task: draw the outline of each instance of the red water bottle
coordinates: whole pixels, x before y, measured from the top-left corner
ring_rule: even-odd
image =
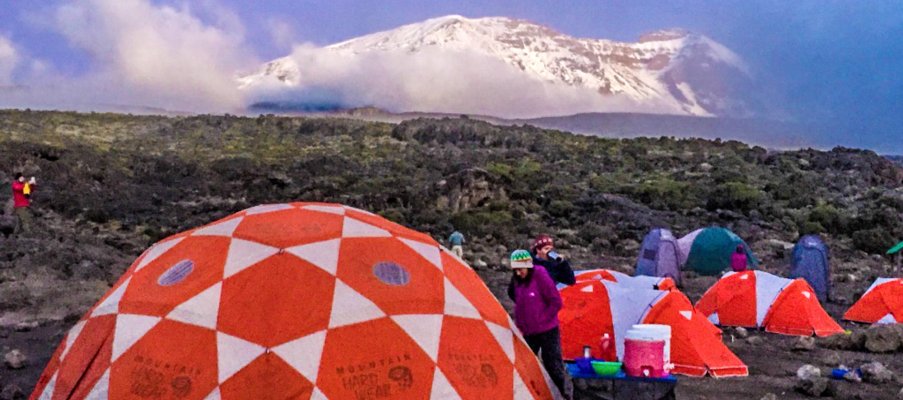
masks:
[[[612,361],[610,360],[605,360],[605,355],[607,354],[608,350],[611,345],[611,339],[608,333],[604,333],[601,339],[601,354],[600,359],[602,359],[606,361]]]

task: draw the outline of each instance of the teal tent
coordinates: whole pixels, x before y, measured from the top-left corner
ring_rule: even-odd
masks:
[[[887,251],[886,255],[891,255],[900,252],[900,250],[903,250],[903,241],[902,241]]]
[[[736,250],[738,246],[742,245],[746,252],[748,268],[756,268],[759,262],[745,242],[738,236],[729,230],[721,227],[710,227],[697,230],[678,240],[678,245],[687,257],[683,268],[695,271],[702,275],[717,275],[726,269],[730,268],[731,256]]]

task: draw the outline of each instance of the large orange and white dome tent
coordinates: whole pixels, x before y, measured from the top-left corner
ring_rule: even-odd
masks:
[[[171,236],[146,250],[107,294],[68,333],[48,363],[31,399],[91,399],[145,397],[191,399],[307,398],[312,399],[386,398],[545,399],[558,395],[533,353],[518,335],[507,314],[476,274],[428,236],[362,210],[333,204],[295,203],[256,206],[202,227]]]
[[[767,332],[803,336],[827,336],[843,332],[843,330],[822,307],[814,291],[803,278],[789,279],[776,276],[763,271],[728,272],[712,286],[705,293],[696,304],[696,309],[717,325],[762,328]]]
[[[671,327],[671,358],[675,373],[700,377],[709,374],[715,377],[748,376],[748,367],[723,344],[720,330],[694,309],[692,303],[678,290],[663,291],[616,282],[601,278],[584,280],[560,290],[564,307],[559,313],[563,357],[571,359],[582,356],[584,346],[589,346],[593,354],[608,360],[623,359],[625,335],[634,324],[663,324]],[[612,338],[614,345],[606,349],[602,348],[601,339],[606,333]]]

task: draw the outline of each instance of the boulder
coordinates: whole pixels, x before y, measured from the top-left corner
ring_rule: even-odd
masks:
[[[635,240],[631,239],[627,239],[620,242],[619,244],[621,248],[624,252],[631,253],[635,252],[640,248],[640,243]]]
[[[815,349],[815,338],[810,336],[805,337],[801,336],[794,340],[792,347],[792,351],[810,351]]]
[[[822,360],[824,364],[834,367],[832,366],[836,366],[841,363],[841,358],[839,353],[834,351],[830,352],[829,352],[824,356]]]
[[[851,350],[855,348],[855,346],[852,340],[852,335],[844,333],[840,333],[826,337],[816,339],[817,344],[821,347],[829,349],[844,350]]]
[[[14,327],[15,331],[20,332],[28,332],[39,326],[39,323],[36,321],[29,321],[25,322],[21,322],[15,325]]]
[[[14,349],[5,354],[4,358],[4,362],[6,366],[10,369],[20,369],[26,366],[27,358],[19,349]]]
[[[797,378],[801,380],[809,380],[816,377],[820,377],[821,373],[820,369],[810,364],[805,364],[798,369],[796,373]]]
[[[762,337],[758,336],[751,336],[746,339],[749,344],[751,345],[758,346],[764,344],[764,340]]]
[[[749,334],[746,328],[742,327],[735,327],[734,332],[735,336],[742,339],[749,337]]]
[[[867,351],[875,353],[892,352],[897,350],[903,343],[903,329],[897,324],[891,325],[876,325],[869,328],[864,333],[865,337],[864,346]]]
[[[17,224],[17,220],[15,216],[9,215],[0,215],[0,232],[4,237],[8,237],[14,233]]]
[[[862,371],[862,377],[863,381],[871,383],[880,384],[891,382],[894,378],[893,373],[889,370],[880,362],[870,362],[860,366],[860,370]]]
[[[829,379],[822,377],[814,377],[807,380],[800,380],[795,384],[794,389],[799,392],[812,397],[820,397],[828,392],[829,392]]]
[[[15,384],[7,384],[0,392],[0,400],[21,400],[25,399],[25,394],[23,390],[19,386]]]

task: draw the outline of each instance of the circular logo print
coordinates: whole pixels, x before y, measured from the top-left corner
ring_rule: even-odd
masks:
[[[373,274],[382,282],[389,285],[398,286],[403,286],[408,284],[410,280],[410,276],[408,272],[404,267],[392,262],[380,262],[373,266]]]
[[[161,274],[158,280],[158,285],[163,286],[171,286],[181,282],[193,271],[194,263],[190,260],[186,259],[181,261],[180,261]]]

